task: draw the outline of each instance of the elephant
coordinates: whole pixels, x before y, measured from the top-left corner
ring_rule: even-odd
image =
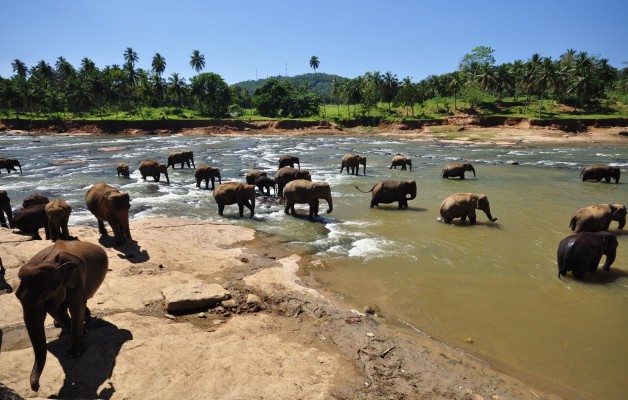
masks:
[[[346,168],[347,172],[352,175],[359,175],[359,165],[361,164],[363,165],[364,175],[366,175],[366,157],[363,157],[357,154],[345,154],[342,160],[341,168],[340,172],[342,173],[344,168]]]
[[[129,178],[130,177],[129,166],[124,162],[119,162],[117,166],[117,176],[121,176],[125,178]]]
[[[294,206],[296,203],[301,204],[309,204],[309,219],[313,220],[314,216],[318,216],[319,208],[319,199],[323,199],[327,201],[329,207],[327,213],[333,212],[333,205],[330,186],[325,182],[312,182],[308,180],[299,179],[288,182],[285,186],[284,190],[285,204],[285,213],[288,214],[292,213],[293,217],[297,215]]]
[[[253,169],[255,170],[249,170],[246,175],[246,183],[249,184],[254,185],[258,177],[265,176],[267,176],[267,172],[262,170],[257,170]]]
[[[47,196],[42,195],[38,193],[35,193],[24,198],[22,203],[22,207],[25,208],[29,207],[33,205],[42,204],[48,204],[49,200]]]
[[[283,167],[278,170],[275,174],[275,180],[277,185],[278,191],[278,196],[283,197],[283,189],[285,185],[289,182],[293,180],[299,179],[303,179],[311,181],[311,175],[309,171],[304,169],[297,169],[290,167]]]
[[[40,228],[44,228],[45,232],[45,238],[50,240],[50,235],[48,217],[45,211],[46,204],[36,204],[19,210],[14,214],[12,227],[18,229],[22,232],[31,235],[36,240],[41,240],[41,237],[38,232]]]
[[[282,156],[279,161],[279,169],[280,169],[287,166],[294,168],[294,164],[296,163],[298,167],[299,170],[300,168],[300,162],[298,157],[294,156]]]
[[[6,191],[0,189],[0,226],[7,228],[12,225],[13,216],[12,213],[12,209],[10,203],[10,199]],[[6,219],[4,218],[6,213]],[[6,224],[8,219],[8,225]]]
[[[19,160],[11,158],[0,158],[0,169],[6,169],[8,174],[12,171],[17,171],[16,166],[19,167],[20,173],[22,173],[22,169]]]
[[[364,191],[357,187],[355,188],[364,193],[372,192],[372,198],[370,206],[372,208],[380,203],[390,204],[397,201],[399,209],[406,208],[408,207],[408,200],[414,200],[417,194],[417,186],[415,180],[386,180],[377,183],[368,191]]]
[[[187,164],[188,168],[192,168],[192,167],[196,168],[194,164],[193,151],[174,151],[169,153],[167,167],[172,166],[173,170],[175,168],[175,164],[181,164],[181,170],[184,166],[184,164]]]
[[[72,208],[66,201],[57,199],[45,205],[45,212],[48,218],[48,224],[51,240],[56,241],[57,239],[66,240],[72,240],[69,234],[68,223]]]
[[[79,241],[58,241],[54,244],[40,251],[18,270],[20,284],[15,293],[22,306],[24,322],[34,351],[35,361],[30,376],[30,386],[33,391],[38,391],[40,377],[45,365],[47,352],[46,335],[44,325],[46,313],[53,317],[65,332],[69,332],[70,347],[67,353],[69,357],[78,357],[84,350],[84,328],[85,316],[90,314],[85,302],[92,298],[104,280],[108,267],[108,258],[106,252],[99,246],[91,243]]]
[[[253,218],[255,205],[255,186],[237,182],[230,182],[220,185],[213,191],[213,195],[218,206],[220,216],[222,217],[225,205],[238,204],[240,217],[242,217],[244,206],[246,206],[251,212],[250,218]]]
[[[205,182],[205,189],[208,189],[209,180],[211,179],[212,186],[212,190],[214,190],[215,178],[218,178],[220,184],[221,180],[220,170],[216,167],[212,167],[205,164],[200,164],[195,171],[196,187],[200,188],[201,181],[204,180]]]
[[[626,217],[627,213],[626,206],[622,204],[596,204],[584,207],[580,209],[573,215],[569,225],[570,228],[577,233],[584,231],[591,232],[608,231],[611,221],[618,221],[618,229],[623,229],[626,223]]]
[[[558,277],[565,276],[568,271],[572,271],[574,278],[581,280],[587,271],[593,272],[597,270],[602,255],[606,255],[606,260],[603,266],[604,270],[608,271],[615,260],[618,241],[615,234],[605,231],[598,232],[582,232],[568,236],[560,241],[557,252],[558,273]]]
[[[0,257],[0,291],[4,291],[6,293],[11,293],[13,290],[11,286],[7,281],[6,283],[5,274],[6,270],[4,267],[2,263],[2,259]],[[1,346],[2,332],[0,329],[0,348]]]
[[[146,180],[146,176],[152,176],[155,182],[159,182],[161,173],[165,175],[168,184],[170,183],[168,175],[167,167],[165,164],[161,164],[155,161],[151,160],[145,160],[140,163],[139,169],[143,180]]]
[[[258,177],[255,182],[255,185],[259,190],[262,195],[264,195],[264,188],[266,191],[266,196],[270,196],[270,188],[272,187],[275,194],[276,196],[277,194],[277,187],[275,179],[271,178],[266,175],[263,175]]]
[[[495,222],[498,218],[493,218],[491,214],[489,202],[487,196],[483,194],[465,193],[457,193],[446,198],[442,203],[440,207],[440,214],[444,221],[450,224],[453,218],[460,218],[464,222],[468,216],[471,225],[476,223],[476,209],[482,210],[491,222]]]
[[[85,199],[87,207],[93,215],[97,218],[98,222],[99,233],[103,236],[107,234],[103,221],[107,221],[113,232],[115,240],[115,247],[132,241],[132,238],[129,227],[129,219],[130,197],[128,193],[121,193],[119,190],[104,183],[96,183],[86,192]]]
[[[389,169],[393,169],[391,168],[397,169],[398,166],[400,166],[402,170],[407,170],[406,165],[410,167],[410,172],[412,169],[412,161],[411,159],[401,155],[397,155],[392,158],[392,163]]]
[[[611,166],[599,165],[592,165],[583,168],[580,173],[582,181],[590,180],[594,180],[600,182],[603,178],[606,183],[610,183],[612,177],[617,185],[619,183],[620,175],[620,168]]]
[[[449,164],[444,167],[442,171],[442,178],[457,177],[461,180],[465,180],[465,171],[472,171],[474,175],[474,179],[476,177],[476,173],[474,167],[469,163],[462,164]]]

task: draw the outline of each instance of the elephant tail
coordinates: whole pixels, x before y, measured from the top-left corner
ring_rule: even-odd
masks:
[[[577,219],[574,215],[571,220],[569,226],[569,228],[573,231],[575,231],[577,220]]]
[[[358,186],[355,186],[356,189],[363,193],[369,193],[373,191],[374,187],[369,190],[370,191],[365,191],[361,190]]]

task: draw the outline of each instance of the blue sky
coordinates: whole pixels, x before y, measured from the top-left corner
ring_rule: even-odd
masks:
[[[195,48],[205,55],[205,71],[218,73],[230,84],[245,80],[287,74],[291,76],[312,71],[309,66],[310,57],[316,55],[321,63],[318,71],[352,78],[370,71],[392,72],[401,79],[409,75],[416,82],[430,75],[454,71],[463,55],[480,45],[493,47],[497,64],[519,59],[526,60],[534,53],[556,58],[570,48],[607,58],[617,69],[628,65],[628,0],[555,0],[395,1],[347,0],[293,1],[277,0],[255,1],[232,0],[228,1],[92,0],[0,0],[2,19],[0,27],[0,77],[13,76],[11,62],[18,58],[30,67],[42,59],[53,65],[60,55],[78,68],[83,57],[90,57],[99,68],[116,63],[123,64],[123,51],[131,46],[139,56],[138,66],[149,70],[154,53],[158,52],[167,60],[166,77],[175,71],[188,78],[196,73],[189,66],[190,55]]]

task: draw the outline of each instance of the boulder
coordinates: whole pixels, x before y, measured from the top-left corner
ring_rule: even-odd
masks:
[[[183,284],[167,287],[161,291],[166,303],[166,307],[169,312],[179,312],[189,310],[193,310],[201,308],[212,308],[218,305],[223,301],[231,297],[230,293],[218,284],[209,284],[201,282]]]

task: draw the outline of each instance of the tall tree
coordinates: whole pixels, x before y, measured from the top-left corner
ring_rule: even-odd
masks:
[[[182,105],[182,99],[185,93],[186,86],[185,79],[180,77],[178,73],[173,73],[168,79],[168,89],[170,93],[174,95],[177,99],[177,103],[180,108]]]
[[[313,69],[315,74],[316,74],[316,70],[319,68],[320,62],[317,56],[312,56],[310,59],[309,64],[312,69]]]
[[[161,53],[156,53],[153,58],[152,63],[152,70],[157,76],[161,77],[161,76],[165,70],[166,66],[166,61],[164,57],[159,54]]]
[[[12,68],[14,73],[19,77],[25,79],[28,71],[28,69],[25,64],[25,63],[18,59],[14,59],[12,63]]]
[[[124,53],[124,59],[126,63],[127,64],[132,68],[134,68],[137,61],[139,61],[139,58],[137,54],[131,47],[127,47]]]
[[[539,118],[541,118],[542,106],[543,98],[546,91],[556,86],[557,78],[556,70],[555,65],[552,60],[548,57],[543,59],[534,79],[533,84],[539,94]]]
[[[199,50],[193,50],[193,52],[190,58],[190,66],[198,73],[204,69],[205,65],[205,59],[204,55],[200,54]]]

